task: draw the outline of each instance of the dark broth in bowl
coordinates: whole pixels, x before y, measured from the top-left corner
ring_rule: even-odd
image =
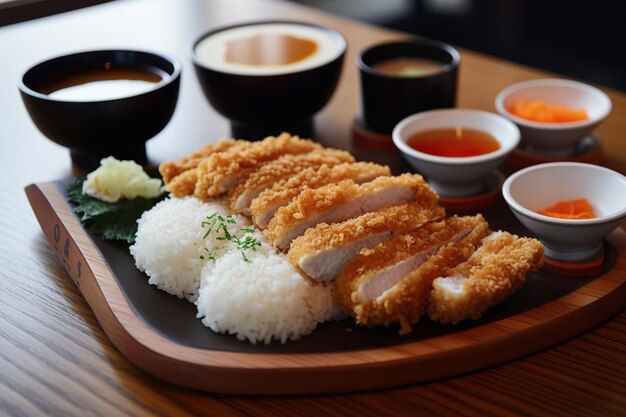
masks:
[[[431,155],[447,157],[469,157],[487,154],[495,151],[500,148],[499,142],[491,135],[485,132],[478,130],[459,127],[446,128],[429,130],[415,133],[408,138],[407,145],[416,150]]]
[[[382,61],[372,65],[372,68],[381,74],[400,77],[418,77],[436,74],[442,71],[443,65],[439,62],[433,60],[409,57],[401,57]]]
[[[91,101],[117,99],[147,92],[157,83],[163,80],[165,73],[157,69],[137,67],[113,67],[107,62],[101,69],[73,72],[58,76],[46,81],[38,91],[55,99],[75,101]]]

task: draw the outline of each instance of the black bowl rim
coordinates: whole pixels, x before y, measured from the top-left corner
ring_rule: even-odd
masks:
[[[346,38],[342,33],[332,27],[319,24],[296,20],[256,20],[224,26],[209,30],[196,37],[191,43],[188,48],[188,53],[194,65],[201,68],[218,73],[223,74],[241,77],[253,77],[262,78],[283,77],[295,74],[300,74],[305,72],[312,71],[329,64],[340,58],[346,53],[348,45]],[[324,62],[317,66],[306,70],[277,74],[239,74],[221,71],[201,63],[195,52],[196,46],[203,40],[209,36],[228,30],[240,27],[262,25],[267,25],[269,24],[289,24],[307,26],[330,32],[335,36],[342,41],[342,43],[339,54],[328,61]]]
[[[37,62],[26,69],[18,81],[18,89],[22,92],[32,97],[51,102],[72,104],[107,103],[121,101],[143,96],[166,87],[179,79],[182,71],[182,65],[180,61],[172,55],[147,50],[133,49],[97,49],[93,50],[83,50],[50,57]],[[58,59],[67,58],[89,53],[114,53],[117,52],[125,52],[140,53],[154,56],[165,60],[172,64],[173,68],[172,74],[156,84],[148,90],[141,93],[113,99],[84,101],[65,100],[54,98],[34,90],[29,87],[25,84],[24,79],[29,72],[41,65]]]
[[[433,39],[424,37],[413,37],[396,40],[383,42],[368,46],[360,51],[355,58],[356,64],[359,69],[367,73],[384,78],[393,79],[402,79],[425,78],[436,77],[451,72],[461,64],[461,56],[457,49],[447,43]],[[452,56],[452,62],[442,66],[442,71],[435,74],[419,77],[409,77],[407,78],[384,74],[372,68],[363,61],[363,55],[372,49],[392,46],[394,45],[425,45],[441,49],[448,53]]]

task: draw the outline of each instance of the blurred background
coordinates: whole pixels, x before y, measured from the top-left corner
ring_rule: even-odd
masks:
[[[626,91],[626,5],[621,1],[599,0],[290,0],[339,15],[418,35],[437,39],[464,48],[571,77]]]
[[[338,15],[422,36],[434,38],[464,48],[582,80],[626,91],[626,38],[625,3],[618,0],[283,0],[300,3]],[[0,0],[0,26],[73,9],[101,3],[108,0]]]

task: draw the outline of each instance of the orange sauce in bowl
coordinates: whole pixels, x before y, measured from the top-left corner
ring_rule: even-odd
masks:
[[[469,157],[487,154],[495,151],[500,148],[499,142],[491,135],[485,132],[478,130],[459,127],[436,129],[416,133],[410,136],[406,142],[408,146],[418,151],[432,155],[446,157]]]

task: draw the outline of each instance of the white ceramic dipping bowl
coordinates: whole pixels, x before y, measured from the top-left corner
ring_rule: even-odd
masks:
[[[502,192],[507,203],[519,221],[544,243],[546,256],[561,261],[571,262],[582,261],[594,257],[602,247],[603,238],[621,224],[626,218],[626,177],[612,170],[595,165],[569,162],[558,162],[537,165],[523,169],[512,175],[504,182]],[[585,198],[589,201],[598,217],[591,219],[563,219],[550,217],[539,214],[535,211],[548,208],[560,201],[568,201]]]
[[[411,166],[426,177],[429,183],[440,195],[448,197],[465,197],[480,194],[484,189],[486,177],[500,165],[518,144],[520,139],[520,133],[517,127],[510,121],[496,114],[478,110],[462,109],[442,109],[417,113],[400,121],[393,130],[392,137],[395,145],[402,153]],[[495,151],[483,155],[468,157],[445,157],[428,154],[416,150],[407,145],[407,140],[416,133],[430,130],[459,127],[482,131],[491,135],[498,141],[500,148]]]
[[[513,121],[520,129],[523,144],[528,146],[530,150],[542,153],[561,155],[572,154],[580,141],[591,133],[594,128],[610,113],[612,105],[608,96],[599,89],[583,83],[561,79],[540,79],[516,83],[506,88],[499,93],[495,100],[495,107],[499,113]],[[562,105],[573,109],[584,108],[587,112],[589,119],[581,121],[557,123],[537,122],[524,119],[513,114],[508,111],[518,99],[531,100],[542,100],[549,104]]]

